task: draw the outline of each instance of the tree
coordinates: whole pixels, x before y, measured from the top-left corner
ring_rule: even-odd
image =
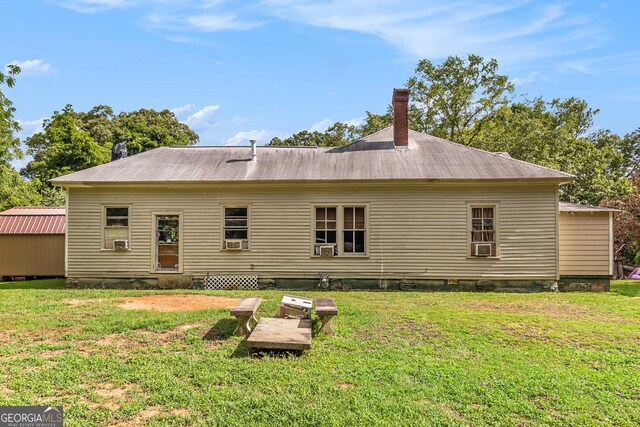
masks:
[[[477,137],[474,146],[492,152],[507,152],[511,157],[521,160],[574,174],[576,178],[572,183],[561,187],[561,200],[598,205],[603,199],[627,194],[632,187],[627,178],[630,165],[628,161],[629,142],[624,144],[622,139],[607,131],[603,131],[590,135],[585,134],[593,125],[593,118],[598,111],[590,108],[586,102],[577,98],[557,99],[547,102],[540,98],[524,100],[499,109],[493,120],[487,123]]]
[[[199,136],[185,124],[178,121],[174,113],[168,110],[157,111],[150,109],[142,109],[132,112],[123,112],[113,119],[113,143],[125,141],[128,153],[135,154],[163,146],[184,146],[196,144],[199,140]]]
[[[466,59],[450,55],[442,64],[437,65],[426,59],[420,60],[413,76],[409,80],[407,84],[414,109],[409,112],[413,122],[418,125],[416,130],[466,145],[472,145],[484,126],[493,119],[500,108],[507,105],[513,96],[514,86],[506,75],[498,74],[498,64],[495,59],[485,60],[477,55],[470,54]]]
[[[22,158],[22,152],[20,148],[20,140],[14,135],[21,130],[19,124],[14,117],[15,108],[11,100],[6,97],[1,89],[0,91],[0,210],[4,210],[14,206],[36,204],[40,201],[31,184],[23,180],[10,163],[13,160]],[[20,67],[13,65],[7,65],[7,73],[0,72],[0,88],[5,84],[9,89],[15,85],[15,78],[20,71]]]
[[[35,185],[43,191],[48,186],[47,181],[58,176],[106,163],[110,160],[110,154],[111,144],[99,145],[88,132],[82,129],[77,114],[71,105],[67,105],[61,112],[56,111],[51,118],[45,120],[43,126],[44,130],[29,137],[26,141],[28,153],[34,157],[21,172],[23,176],[27,177],[33,181]]]
[[[14,117],[15,109],[11,100],[7,98],[0,89],[0,162],[6,167],[11,160],[22,158],[22,153],[20,149],[20,140],[14,135],[21,130],[19,123]],[[20,68],[15,65],[7,65],[7,73],[0,72],[0,88],[5,84],[9,89],[15,86],[15,78],[20,72]]]
[[[275,146],[313,146],[332,147],[345,145],[360,137],[361,133],[360,129],[355,126],[348,125],[342,122],[336,122],[324,132],[315,131],[311,132],[304,130],[297,133],[283,140],[277,137],[273,138],[268,145]]]
[[[640,175],[637,175],[632,178],[633,190],[628,195],[614,199],[604,200],[601,205],[607,207],[618,209],[621,211],[614,213],[614,240],[615,252],[625,260],[627,264],[640,264]]]
[[[125,112],[115,115],[111,107],[99,104],[87,112],[76,112],[71,105],[67,105],[61,112],[56,111],[51,117],[45,120],[43,131],[30,136],[25,142],[28,148],[28,153],[34,157],[20,173],[30,179],[40,194],[43,203],[56,204],[61,200],[62,193],[51,186],[47,181],[58,176],[106,163],[111,160],[111,149],[115,143],[126,141],[127,152],[131,155],[163,146],[178,145],[182,146],[196,144],[199,139],[198,135],[185,124],[179,122],[173,113],[168,110],[157,111],[149,109],[142,109],[132,112]]]

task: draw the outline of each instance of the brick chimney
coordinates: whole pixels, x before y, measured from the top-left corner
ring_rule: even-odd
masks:
[[[408,148],[408,111],[409,89],[394,89],[392,101],[393,111],[393,127],[394,143],[397,148]]]

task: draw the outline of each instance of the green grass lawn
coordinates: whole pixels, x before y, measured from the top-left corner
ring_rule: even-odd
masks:
[[[62,279],[0,284],[0,405],[64,405],[66,425],[161,425],[282,426],[471,425],[640,426],[640,283],[629,281],[615,282],[610,293],[510,294],[488,293],[408,293],[358,292],[328,293],[335,298],[341,314],[336,318],[336,337],[315,336],[312,349],[299,357],[278,355],[250,357],[241,337],[231,336],[235,326],[226,309],[173,312],[127,311],[118,307],[118,298],[155,293],[188,293],[264,297],[259,316],[272,316],[283,293],[274,291],[248,292],[88,290],[65,290]],[[319,293],[306,292],[310,296],[327,296]]]

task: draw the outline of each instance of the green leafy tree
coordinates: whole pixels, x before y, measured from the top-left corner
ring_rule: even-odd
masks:
[[[21,130],[19,124],[14,117],[15,109],[11,100],[7,98],[1,89],[3,85],[11,89],[15,84],[15,78],[20,71],[20,67],[13,65],[8,65],[6,74],[0,71],[0,210],[4,210],[14,206],[38,204],[40,200],[33,187],[29,182],[24,181],[10,163],[13,160],[22,158],[23,154],[20,148],[20,140],[14,135]]]
[[[132,112],[122,112],[112,120],[113,128],[113,143],[126,141],[127,152],[131,155],[146,151],[163,146],[184,146],[196,144],[199,140],[199,136],[185,124],[178,121],[174,113],[168,110],[157,111],[150,109],[142,109]]]
[[[28,148],[28,153],[34,157],[20,173],[32,180],[38,188],[44,189],[48,180],[65,174],[95,166],[108,162],[110,158],[111,144],[105,145],[98,144],[87,131],[82,130],[82,125],[71,105],[67,105],[61,112],[56,111],[51,118],[44,120],[43,131],[35,134],[25,140]]]
[[[277,137],[273,138],[268,145],[275,146],[313,146],[332,147],[345,145],[356,139],[362,134],[358,127],[345,124],[341,122],[336,122],[324,132],[315,131],[311,132],[304,130],[297,133],[283,140]]]
[[[477,55],[470,54],[466,59],[451,55],[442,64],[437,65],[426,59],[420,60],[414,74],[407,83],[414,108],[410,111],[411,121],[417,126],[416,130],[467,145],[472,145],[486,123],[490,122],[501,107],[508,105],[513,96],[514,86],[507,75],[498,74],[498,62],[494,59],[487,60]]]
[[[14,117],[15,109],[11,100],[7,98],[0,89],[0,161],[7,165],[9,161],[22,158],[22,153],[20,149],[20,140],[14,135],[21,130],[19,123]],[[7,73],[0,72],[0,88],[5,85],[9,88],[14,87],[16,75],[20,73],[20,68],[15,65],[7,65]]]
[[[61,111],[57,111],[45,121],[43,131],[33,135],[25,141],[28,148],[28,153],[34,157],[21,172],[23,176],[29,178],[39,193],[44,204],[57,204],[62,201],[64,194],[59,190],[53,188],[47,181],[58,176],[106,163],[111,160],[111,149],[114,144],[125,141],[129,156],[138,153],[163,146],[178,145],[182,146],[196,144],[199,139],[198,135],[185,124],[179,122],[173,113],[168,110],[157,111],[149,109],[143,109],[132,112],[125,112],[115,115],[111,107],[104,105],[99,105],[86,112],[76,112],[70,104]]]
[[[519,102],[500,108],[493,120],[485,124],[482,131],[478,135],[474,144],[478,148],[494,152],[507,152],[511,157],[521,160],[574,174],[576,178],[572,183],[561,187],[561,198],[565,201],[593,204],[597,205],[604,199],[626,194],[631,190],[631,184],[627,178],[631,165],[629,153],[635,149],[634,145],[630,140],[626,141],[608,131],[602,131],[589,135],[585,134],[593,125],[593,118],[598,111],[590,108],[586,102],[577,98],[557,99],[547,102],[540,98],[529,101]]]

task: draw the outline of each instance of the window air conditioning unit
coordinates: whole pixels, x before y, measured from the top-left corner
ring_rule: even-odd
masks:
[[[128,239],[117,239],[113,241],[114,249],[117,251],[125,251],[129,250]]]
[[[474,248],[474,255],[480,257],[487,257],[491,256],[491,244],[476,244]]]
[[[335,250],[335,246],[329,245],[324,245],[319,247],[319,253],[321,257],[330,257],[334,256]]]
[[[225,240],[225,249],[228,250],[242,250],[242,246],[243,240],[241,239],[232,239],[228,240]]]

